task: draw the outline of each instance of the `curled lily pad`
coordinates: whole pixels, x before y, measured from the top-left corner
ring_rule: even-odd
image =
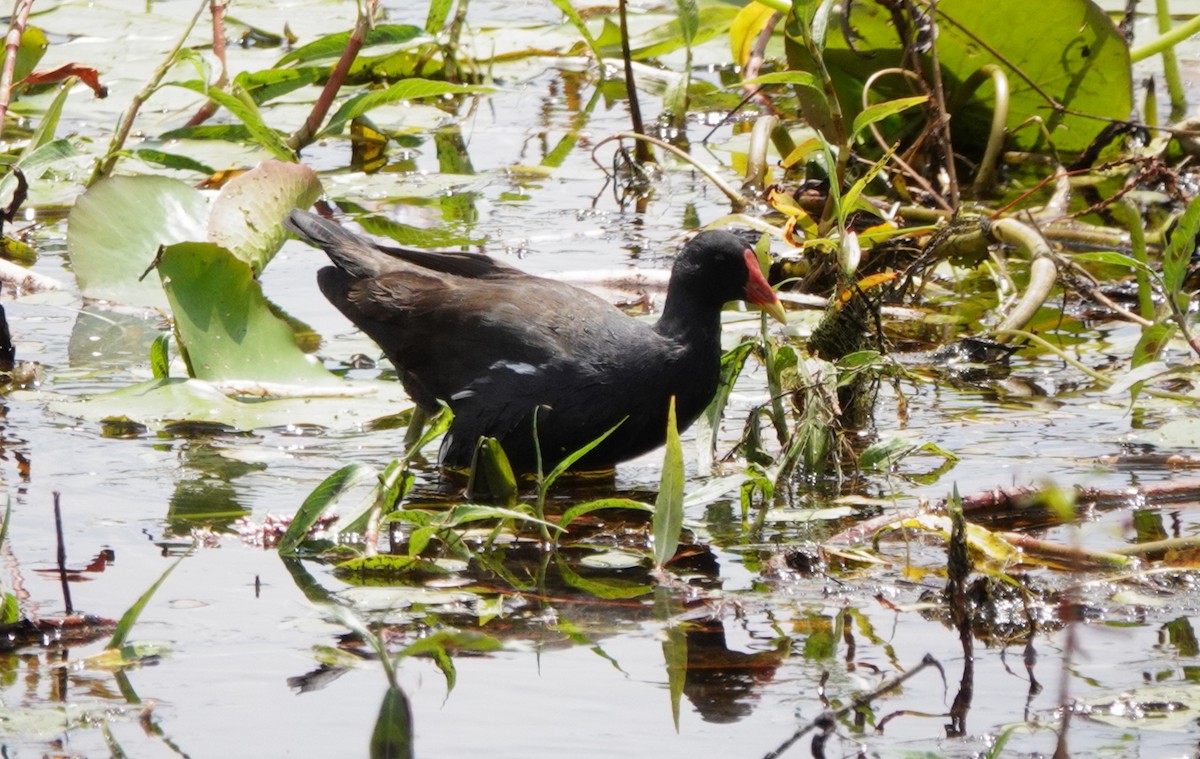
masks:
[[[298,164],[272,160],[262,162],[256,168],[237,177],[228,183],[214,202],[208,224],[208,240],[223,246],[240,259],[250,264],[254,274],[258,276],[286,239],[281,222],[293,208],[311,206],[322,192],[321,184],[311,168]]]

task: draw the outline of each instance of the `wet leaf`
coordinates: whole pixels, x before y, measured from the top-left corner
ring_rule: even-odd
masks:
[[[28,26],[21,35],[11,81],[18,82],[27,77],[36,67],[44,55],[49,45],[49,41],[45,33],[41,28],[34,26]]]
[[[264,161],[252,170],[236,177],[223,187],[211,210],[208,227],[208,240],[222,246],[251,266],[254,276],[259,275],[287,237],[281,221],[295,208],[309,208],[322,193],[321,184],[313,170],[303,165],[278,161]]]
[[[337,384],[336,378],[302,352],[296,345],[290,328],[270,310],[249,264],[236,258],[226,248],[210,243],[178,243],[165,248],[156,267],[171,306],[177,334],[192,376],[202,380],[328,386]]]
[[[166,308],[168,303],[158,278],[152,275],[140,280],[162,245],[206,239],[205,225],[208,213],[207,201],[199,191],[175,179],[149,176],[130,177],[116,176],[97,182],[77,200],[68,217],[67,252],[83,296],[127,305]]]
[[[170,336],[168,333],[163,333],[156,337],[152,344],[150,354],[150,361],[152,373],[155,379],[165,379],[169,377],[169,364],[168,347]]]
[[[857,139],[861,132],[870,126],[918,105],[925,103],[930,99],[926,96],[917,96],[906,98],[900,98],[873,105],[860,112],[854,119],[851,130],[851,139]]]
[[[370,740],[370,759],[407,759],[413,756],[412,741],[412,716],[411,709],[407,696],[396,686],[390,684],[386,691]]]
[[[321,482],[307,497],[296,513],[278,545],[278,552],[283,556],[295,555],[302,543],[306,540],[310,529],[324,513],[336,504],[343,493],[376,474],[373,469],[358,463],[352,463],[338,470]]]
[[[312,424],[338,429],[357,429],[375,419],[388,416],[411,406],[399,383],[389,382],[342,383],[332,388],[329,395],[242,401],[228,397],[211,383],[186,377],[152,380],[83,399],[55,399],[48,406],[55,413],[96,422],[123,418],[141,425],[150,430],[164,430],[181,423],[220,425],[236,430],[250,430],[300,424]]]
[[[559,522],[559,527],[565,530],[572,522],[580,517],[597,511],[614,509],[625,510],[633,510],[645,512],[653,512],[653,508],[647,504],[627,498],[611,497],[586,502],[581,504],[577,504],[564,511]]]

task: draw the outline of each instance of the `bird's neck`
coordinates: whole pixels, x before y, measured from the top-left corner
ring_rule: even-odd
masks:
[[[685,345],[689,348],[718,353],[720,349],[720,310],[715,308],[706,308],[694,301],[668,296],[662,316],[655,325],[655,329],[659,334]]]

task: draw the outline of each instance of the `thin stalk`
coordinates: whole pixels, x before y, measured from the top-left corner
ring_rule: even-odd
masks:
[[[1171,105],[1170,123],[1175,123],[1186,116],[1187,110],[1187,100],[1174,47],[1170,46],[1164,49],[1161,54],[1164,68],[1164,75]],[[1156,13],[1159,34],[1170,33],[1172,26],[1171,14],[1168,0],[1156,0]]]
[[[1160,53],[1186,40],[1193,35],[1200,33],[1200,13],[1179,26],[1174,28],[1147,44],[1131,51],[1130,56],[1132,63],[1136,63]]]
[[[690,165],[715,185],[730,201],[734,212],[742,212],[747,206],[746,200],[738,190],[726,182],[711,169],[697,162],[695,158],[684,151],[666,142],[647,135],[630,132],[621,132],[610,136],[598,142],[593,150],[593,161],[595,152],[600,146],[612,140],[627,138],[640,142],[644,141],[655,145],[675,155]]]
[[[16,0],[11,24],[5,40],[5,54],[2,71],[0,71],[0,135],[2,135],[11,96],[14,69],[21,38],[24,33],[29,15],[33,4],[33,0]]]
[[[626,0],[619,0],[619,13],[621,46],[626,86],[633,132],[640,137],[646,137],[632,66],[631,52],[627,22]],[[649,147],[645,142],[638,140],[635,144],[635,161],[640,167],[655,162]]]
[[[341,57],[335,66],[304,124],[287,141],[288,147],[297,152],[312,142],[324,122],[325,118],[365,40],[366,35],[371,26],[378,0],[366,0],[365,7],[359,5],[356,23]]]
[[[213,45],[213,53],[220,65],[220,73],[217,79],[211,86],[217,89],[224,89],[229,83],[226,50],[226,37],[224,27],[224,11],[228,0],[210,0],[210,12],[212,23]],[[202,124],[214,115],[219,108],[218,104],[210,98],[198,110],[187,123],[187,128]]]
[[[92,175],[87,182],[88,187],[111,174],[120,156],[121,151],[132,129],[133,124],[142,105],[151,97],[175,62],[180,51],[190,36],[201,15],[208,6],[211,0],[202,0],[176,44],[152,74],[150,79],[142,89],[132,99],[129,108],[123,116],[104,156],[99,159]]]

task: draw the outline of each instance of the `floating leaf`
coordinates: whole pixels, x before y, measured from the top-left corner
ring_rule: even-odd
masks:
[[[206,239],[205,224],[208,212],[207,201],[199,191],[175,179],[149,176],[114,176],[98,182],[77,200],[68,217],[67,251],[83,296],[135,306],[166,308],[167,300],[158,279],[152,276],[139,280],[151,264],[160,246]]]
[[[119,421],[136,424],[150,430],[164,430],[180,424],[207,424],[245,431],[296,424],[312,424],[338,429],[358,429],[376,419],[395,414],[412,407],[398,382],[340,382],[332,387],[330,395],[243,401],[228,397],[212,384],[197,379],[171,378],[152,380],[80,400],[55,400],[48,405],[52,412],[100,423]]]

